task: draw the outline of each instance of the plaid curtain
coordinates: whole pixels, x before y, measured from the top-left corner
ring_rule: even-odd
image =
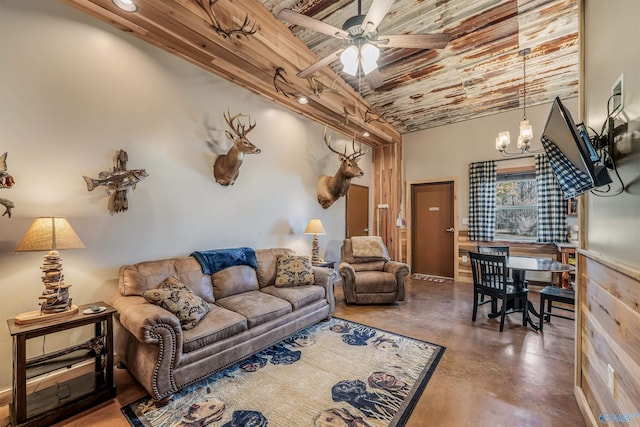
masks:
[[[541,139],[542,144],[548,157],[548,161],[558,177],[557,185],[559,185],[563,193],[565,199],[576,197],[580,194],[594,187],[594,183],[589,175],[572,164],[556,145],[543,136]]]
[[[496,161],[481,162],[471,163],[469,172],[470,186],[469,226],[468,235],[469,240],[478,240],[493,241],[495,237],[496,203]]]
[[[538,215],[537,242],[543,243],[566,242],[567,230],[566,222],[567,206],[561,189],[556,178],[551,165],[548,159],[545,155],[541,154],[535,156],[536,170],[536,177],[538,193]]]

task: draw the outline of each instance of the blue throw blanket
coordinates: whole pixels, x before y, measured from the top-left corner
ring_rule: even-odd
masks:
[[[190,254],[200,263],[203,273],[210,275],[231,266],[244,265],[250,266],[257,270],[257,261],[254,249],[246,247],[221,249],[202,251],[196,251]]]

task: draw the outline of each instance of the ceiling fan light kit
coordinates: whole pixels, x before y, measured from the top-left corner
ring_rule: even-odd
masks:
[[[344,41],[346,45],[339,48],[297,74],[301,78],[306,78],[325,66],[340,58],[344,72],[352,76],[356,76],[361,66],[371,88],[376,89],[383,83],[379,73],[371,73],[378,68],[377,60],[380,56],[380,47],[424,49],[439,49],[444,48],[451,38],[446,34],[420,34],[384,35],[378,38],[377,27],[393,6],[394,0],[374,0],[365,16],[361,12],[361,0],[358,0],[358,6],[357,15],[348,18],[340,28],[287,8],[281,10],[277,15],[279,19],[290,24],[302,26],[318,32]]]
[[[366,75],[377,68],[377,61],[380,55],[379,49],[371,43],[366,42],[359,47],[357,45],[353,44],[344,50],[340,56],[340,59],[343,66],[343,72],[356,77],[360,64],[362,67],[362,72]]]
[[[359,60],[360,54],[356,45],[351,45],[344,50],[340,56],[340,59],[343,66],[343,72],[344,72],[352,76],[356,75],[358,70]]]

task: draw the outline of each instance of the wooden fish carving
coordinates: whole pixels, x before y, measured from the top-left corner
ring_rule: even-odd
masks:
[[[11,188],[15,183],[14,179],[7,171],[7,163],[6,165],[7,151],[0,157],[0,188]]]
[[[1,215],[3,216],[8,215],[9,218],[11,218],[11,210],[15,207],[13,202],[9,200],[4,198],[0,198],[0,205],[3,205],[5,208],[5,212]]]
[[[145,169],[137,169],[135,170],[128,170],[111,172],[107,171],[100,172],[97,179],[94,179],[83,175],[83,177],[87,185],[88,192],[99,186],[106,186],[106,194],[113,195],[118,191],[125,190],[129,188],[135,189],[138,182],[149,176]]]

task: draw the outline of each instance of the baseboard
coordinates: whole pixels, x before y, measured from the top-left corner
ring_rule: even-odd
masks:
[[[574,394],[576,401],[583,416],[583,418],[588,427],[598,427],[599,425],[595,417],[581,388],[575,385],[574,390]]]

